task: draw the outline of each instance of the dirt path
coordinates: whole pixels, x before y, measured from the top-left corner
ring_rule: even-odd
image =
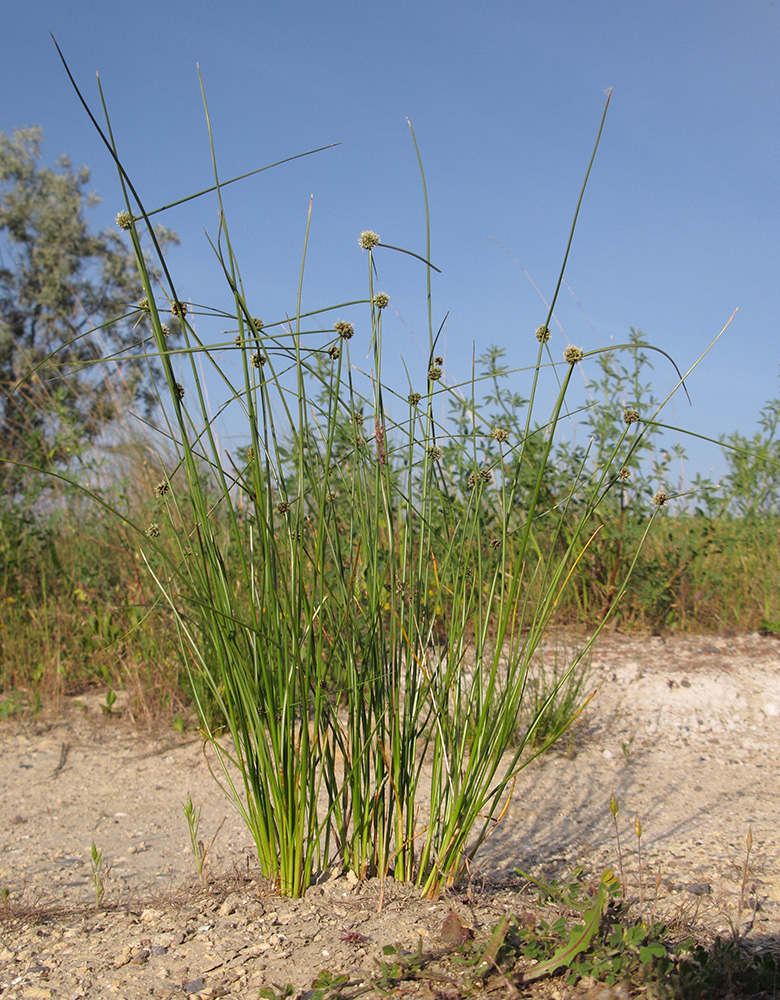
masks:
[[[618,799],[626,880],[636,888],[638,878],[634,816],[641,819],[644,880],[649,899],[660,873],[659,906],[685,908],[716,933],[737,919],[748,828],[753,837],[743,923],[753,920],[750,934],[780,941],[780,641],[753,635],[739,638],[603,639],[593,657],[591,681],[602,686],[569,743],[525,770],[503,823],[484,847],[469,886],[432,903],[393,883],[358,885],[343,877],[313,887],[300,902],[269,896],[255,873],[247,834],[208,772],[197,737],[175,733],[152,737],[133,730],[124,720],[102,716],[97,695],[69,705],[58,720],[7,721],[0,726],[0,887],[7,899],[0,911],[0,995],[3,999],[191,996],[250,998],[277,982],[305,990],[322,969],[349,974],[355,984],[375,976],[383,945],[440,944],[444,921],[452,911],[479,936],[506,912],[519,912],[533,898],[514,868],[557,875],[578,862],[594,873],[618,863],[609,797]],[[207,892],[198,886],[182,805],[188,794],[202,810],[201,835],[207,843],[216,832],[209,869],[220,881]],[[95,913],[90,853],[94,842],[111,866],[102,911]]]

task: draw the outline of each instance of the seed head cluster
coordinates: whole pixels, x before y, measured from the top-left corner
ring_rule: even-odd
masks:
[[[352,323],[343,321],[339,321],[334,324],[334,328],[341,338],[345,340],[350,340],[354,335],[354,327]]]
[[[384,292],[380,292],[375,295],[373,301],[376,308],[380,310],[385,309],[389,304],[390,300],[388,295]]]
[[[369,230],[366,230],[361,232],[359,239],[359,245],[366,250],[371,250],[380,245],[380,238],[377,233]]]
[[[549,329],[547,325],[543,325],[538,327],[535,333],[536,339],[541,343],[547,343],[550,338],[550,333]]]
[[[584,354],[583,350],[581,348],[570,345],[564,350],[564,359],[568,364],[572,365],[582,361]]]
[[[116,222],[119,228],[126,231],[132,229],[134,221],[132,214],[126,211],[120,211],[116,217]]]
[[[640,416],[638,410],[628,406],[624,411],[623,418],[626,425],[630,425],[639,421]]]
[[[490,471],[487,469],[481,469],[476,472],[471,473],[468,478],[468,484],[470,488],[474,488],[479,484],[487,484],[490,480]]]

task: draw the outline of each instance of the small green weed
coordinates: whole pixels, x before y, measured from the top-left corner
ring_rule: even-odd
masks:
[[[104,714],[109,715],[113,714],[113,708],[117,700],[117,696],[113,688],[109,687],[106,697],[105,703],[100,706]]]
[[[192,852],[196,865],[198,877],[202,883],[206,881],[208,858],[214,843],[225,820],[220,823],[215,834],[207,844],[198,836],[200,827],[202,805],[196,809],[189,794],[182,808],[187,822]]]
[[[375,960],[378,967],[378,975],[373,984],[376,989],[389,993],[394,992],[401,982],[412,980],[417,978],[424,965],[425,959],[421,937],[416,950],[412,953],[406,953],[401,949],[391,945],[387,945],[382,948],[382,952],[388,959]]]
[[[262,1000],[286,1000],[294,995],[296,991],[289,983],[283,987],[274,984],[275,988],[261,988],[258,993],[258,997]]]
[[[99,850],[93,841],[91,849],[91,863],[92,877],[95,894],[95,905],[96,909],[100,909],[111,868],[110,864],[106,864],[102,850]]]

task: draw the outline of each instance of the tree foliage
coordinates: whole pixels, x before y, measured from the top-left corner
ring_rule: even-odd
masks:
[[[89,190],[90,172],[85,166],[75,170],[67,156],[60,157],[54,168],[41,164],[43,136],[38,126],[15,130],[10,137],[0,132],[0,457],[50,470],[74,460],[131,403],[148,412],[155,406],[148,362],[121,362],[121,356],[143,340],[138,305],[141,289],[133,256],[116,230],[91,231],[87,211],[100,200]],[[18,481],[19,473],[4,465],[5,488]],[[163,242],[176,242],[175,233],[161,232]]]

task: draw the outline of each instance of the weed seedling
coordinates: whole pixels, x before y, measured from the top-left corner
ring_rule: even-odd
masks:
[[[222,826],[224,818],[208,845],[198,837],[202,810],[202,806],[195,808],[190,795],[182,807],[188,826],[192,853],[195,860],[198,876],[201,882],[205,882],[209,854]]]
[[[187,799],[182,808],[187,822],[192,852],[195,860],[199,880],[203,881],[205,864],[205,848],[202,840],[198,839],[202,807],[195,808],[189,793]]]
[[[638,862],[639,872],[639,921],[643,921],[644,898],[643,877],[641,847],[642,825],[637,814],[635,817],[635,831],[637,839]]]
[[[104,714],[109,715],[113,714],[113,707],[117,699],[117,695],[111,687],[106,694],[106,702],[100,706]]]
[[[111,866],[106,864],[104,858],[103,851],[98,849],[93,841],[91,849],[91,858],[92,876],[95,894],[95,901],[96,909],[100,909],[101,904],[105,891]]]
[[[625,887],[626,883],[623,866],[623,860],[618,827],[617,818],[619,814],[619,805],[613,794],[610,799],[610,811],[612,815],[615,828],[618,856],[621,877],[622,893],[624,899],[625,897]]]
[[[732,933],[736,942],[739,939],[741,931],[743,914],[747,887],[747,882],[749,870],[749,863],[752,846],[752,828],[749,826],[746,841],[746,849],[744,862],[742,871],[742,875],[736,925],[732,926]]]

